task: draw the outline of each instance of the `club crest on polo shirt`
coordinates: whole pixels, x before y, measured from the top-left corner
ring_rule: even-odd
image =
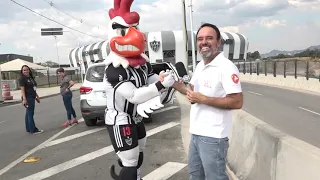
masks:
[[[238,84],[239,80],[239,78],[237,74],[233,74],[231,77],[233,82],[236,84]]]

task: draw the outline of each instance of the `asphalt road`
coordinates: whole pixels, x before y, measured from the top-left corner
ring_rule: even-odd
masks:
[[[0,180],[26,179],[30,180],[34,179],[38,180],[46,178],[50,180],[61,179],[71,180],[91,179],[100,180],[111,179],[109,173],[109,169],[111,165],[116,163],[117,158],[112,149],[109,137],[102,121],[95,127],[88,127],[82,122],[66,129],[60,126],[66,119],[66,113],[60,96],[55,96],[50,98],[44,99],[37,106],[35,112],[35,121],[39,129],[43,129],[45,133],[34,135],[30,135],[25,131],[24,122],[24,107],[17,105],[2,107],[0,109]],[[171,180],[188,179],[187,168],[187,162],[181,138],[180,121],[180,109],[177,104],[173,104],[158,112],[153,115],[154,122],[146,125],[148,137],[144,163],[141,170],[141,176],[145,180],[152,179],[156,180],[161,178]],[[73,104],[78,115],[80,115],[79,104],[79,93],[74,93]],[[30,157],[39,157],[40,161],[32,163],[24,163],[23,159]],[[119,172],[120,168],[116,165],[116,171]]]
[[[243,110],[262,120],[276,128],[290,135],[315,146],[320,148],[320,96],[312,94],[289,90],[281,88],[267,86],[247,83],[242,83],[244,95],[244,105]]]

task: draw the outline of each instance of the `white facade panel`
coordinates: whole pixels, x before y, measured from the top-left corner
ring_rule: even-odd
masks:
[[[161,60],[163,59],[163,55],[162,40],[161,33],[160,31],[158,32],[152,32],[148,33],[148,37],[147,41],[149,52],[149,58],[151,63],[153,63],[157,61],[157,60]],[[153,49],[153,48],[150,43],[154,42],[152,41],[156,41],[160,42],[160,46],[157,48]]]

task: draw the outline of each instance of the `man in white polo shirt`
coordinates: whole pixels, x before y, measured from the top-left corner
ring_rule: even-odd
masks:
[[[190,83],[190,90],[181,84],[176,82],[173,87],[182,93],[187,95],[188,100],[192,103],[190,114],[190,127],[191,139],[189,149],[189,161],[188,165],[189,169],[190,180],[229,180],[226,171],[226,159],[229,146],[228,137],[231,129],[232,121],[231,109],[241,109],[243,102],[242,90],[239,78],[239,71],[232,61],[223,56],[223,52],[218,51],[221,41],[221,35],[219,29],[214,25],[206,23],[201,26],[197,33],[197,43],[198,51],[203,59],[197,66]]]

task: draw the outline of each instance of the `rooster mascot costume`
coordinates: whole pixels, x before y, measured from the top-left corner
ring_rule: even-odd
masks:
[[[130,8],[134,0],[114,0],[114,8],[109,10],[109,15],[111,20],[108,26],[108,33],[110,52],[105,61],[106,65],[104,83],[105,81],[107,96],[107,107],[105,115],[105,121],[110,138],[115,152],[119,158],[118,164],[122,167],[118,176],[115,172],[115,165],[111,167],[110,172],[113,179],[126,180],[140,180],[140,170],[143,160],[143,152],[146,142],[146,131],[143,122],[143,117],[147,118],[148,114],[159,108],[163,107],[163,101],[168,94],[172,94],[173,88],[171,87],[177,79],[177,77],[172,70],[161,71],[160,75],[153,73],[151,65],[148,61],[148,58],[144,53],[146,37],[138,28],[140,17],[137,12],[130,12]],[[160,82],[160,76],[162,77]]]

